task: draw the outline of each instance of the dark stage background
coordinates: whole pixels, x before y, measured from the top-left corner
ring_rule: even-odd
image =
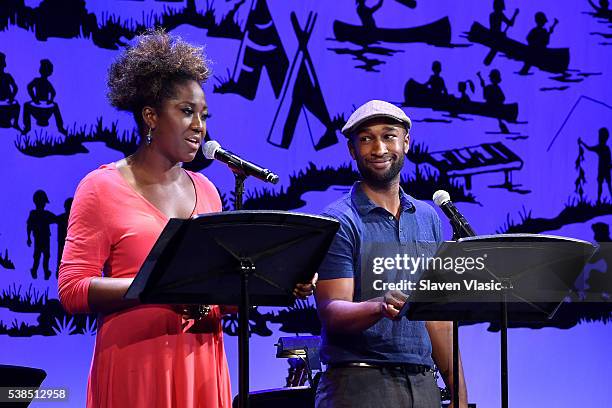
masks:
[[[0,173],[2,184],[0,207],[0,363],[41,367],[49,374],[43,385],[70,387],[70,406],[82,406],[95,333],[95,316],[66,316],[57,300],[56,269],[69,203],[79,180],[91,170],[132,153],[138,143],[131,117],[110,109],[105,98],[105,75],[112,60],[143,28],[160,25],[194,43],[205,44],[216,75],[204,86],[211,112],[208,136],[235,152],[271,168],[282,177],[278,186],[271,188],[255,180],[247,181],[246,209],[279,209],[315,213],[346,192],[357,176],[339,129],[357,105],[375,97],[401,105],[413,120],[412,147],[403,174],[403,186],[412,196],[429,201],[434,190],[445,188],[479,233],[523,232],[556,234],[600,242],[610,241],[608,224],[612,221],[612,197],[605,181],[598,201],[598,172],[609,171],[611,163],[607,141],[597,142],[612,124],[611,74],[612,15],[585,1],[506,1],[507,19],[520,9],[513,26],[506,29],[507,38],[493,35],[488,27],[493,0],[383,0],[381,8],[360,20],[354,1],[258,0],[160,1],[1,0],[0,7],[0,51],[6,56],[0,85]],[[564,321],[543,325],[516,325],[509,334],[511,404],[515,407],[609,407],[612,396],[608,374],[612,371],[610,277],[604,259],[589,266],[583,287],[603,300],[601,311],[573,299],[580,307],[564,310]],[[257,389],[283,386],[287,362],[273,358],[278,336],[320,333],[312,299],[288,309],[260,308],[253,318],[251,387]],[[494,324],[463,325],[462,349],[471,400],[483,407],[499,406],[499,332]],[[225,166],[200,159],[188,166],[207,175],[221,191],[227,210],[232,208],[233,177]],[[548,19],[536,41],[552,29],[548,48],[534,50],[526,45],[538,11]],[[234,320],[225,322],[227,350],[235,393],[237,389],[237,352]],[[36,245],[50,248],[50,278],[45,280],[42,259],[35,280],[32,273]],[[56,94],[52,103],[43,100],[51,86]],[[31,247],[27,245],[27,225],[34,230]],[[45,208],[32,213],[38,200]],[[376,7],[376,0],[367,0],[366,7]],[[594,150],[581,148],[579,138]]]

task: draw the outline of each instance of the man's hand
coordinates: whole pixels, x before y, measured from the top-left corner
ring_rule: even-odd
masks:
[[[384,296],[381,305],[381,312],[384,317],[392,319],[396,319],[401,309],[408,298],[408,296],[402,292],[397,290],[387,292]]]
[[[318,278],[318,273],[315,273],[313,279],[308,283],[298,283],[294,289],[293,294],[296,298],[304,300],[313,294],[317,284]]]

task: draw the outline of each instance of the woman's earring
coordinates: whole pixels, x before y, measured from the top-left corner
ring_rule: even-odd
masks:
[[[153,139],[152,134],[152,128],[149,128],[148,132],[145,138],[145,141],[147,145],[151,145]]]

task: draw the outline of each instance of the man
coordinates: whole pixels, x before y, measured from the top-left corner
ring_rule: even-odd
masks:
[[[383,0],[379,0],[377,4],[371,7],[367,7],[364,0],[356,0],[357,9],[357,13],[362,23],[362,27],[372,28],[370,29],[376,28],[375,20],[374,19],[373,14],[381,8],[383,4]]]
[[[494,0],[493,5],[493,12],[489,16],[490,30],[494,33],[505,36],[505,31],[502,31],[502,24],[506,24],[506,29],[513,26],[518,12],[516,10],[514,14],[510,19],[504,14],[505,6],[505,0]]]
[[[492,69],[489,74],[490,84],[486,85],[484,80],[480,72],[477,73],[483,91],[483,95],[485,102],[500,111],[505,101],[505,96],[499,84],[502,82],[501,74],[498,69]],[[509,129],[502,119],[498,117],[498,123],[501,133],[509,133]]]
[[[393,290],[371,298],[363,295],[369,291],[362,272],[362,260],[373,243],[385,243],[390,245],[428,242],[434,245],[442,240],[440,221],[432,207],[409,196],[400,187],[400,172],[409,147],[411,122],[401,109],[384,101],[374,100],[361,106],[351,115],[342,131],[347,138],[348,149],[358,168],[363,180],[355,184],[349,194],[329,206],[324,213],[340,221],[340,228],[319,271],[319,281],[316,293],[317,307],[323,330],[321,357],[328,367],[317,388],[316,408],[414,407],[423,408],[440,408],[440,393],[431,371],[434,359],[440,370],[447,385],[452,388],[452,324],[447,322],[419,322],[396,318],[407,298],[403,293]],[[467,394],[460,366],[460,391],[462,408],[467,406]]]
[[[51,61],[47,59],[41,59],[39,71],[41,76],[33,79],[27,86],[27,91],[31,98],[31,102],[26,102],[24,106],[23,116],[24,128],[21,134],[27,134],[31,128],[31,116],[34,116],[40,125],[47,126],[47,116],[45,119],[45,112],[51,109],[51,113],[55,118],[57,127],[59,132],[66,136],[67,132],[63,125],[63,120],[58,105],[54,100],[56,92],[49,79],[53,72],[53,65]]]
[[[546,30],[545,26],[548,20],[544,12],[537,12],[534,17],[536,25],[528,34],[527,38],[527,42],[529,46],[529,52],[530,56],[524,64],[519,73],[521,75],[528,75],[531,66],[528,62],[529,60],[539,54],[547,48],[550,41],[550,37],[553,32],[555,27],[558,23],[558,21],[555,17],[553,24]]]
[[[593,146],[586,145],[580,137],[578,140],[579,145],[597,154],[598,158],[598,172],[597,179],[598,185],[597,204],[601,204],[602,191],[604,181],[607,185],[609,194],[612,201],[612,179],[611,175],[612,165],[612,154],[610,148],[607,144],[609,137],[609,130],[605,127],[599,128],[598,137],[598,144]]]

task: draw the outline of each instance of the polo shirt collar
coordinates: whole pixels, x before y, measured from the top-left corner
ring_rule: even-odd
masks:
[[[351,189],[351,199],[353,204],[359,213],[362,217],[377,208],[382,208],[370,200],[361,187],[361,182],[358,181],[354,183]],[[412,197],[411,197],[403,191],[401,185],[399,189],[400,203],[401,212],[409,211],[414,212],[416,208],[412,201]]]

